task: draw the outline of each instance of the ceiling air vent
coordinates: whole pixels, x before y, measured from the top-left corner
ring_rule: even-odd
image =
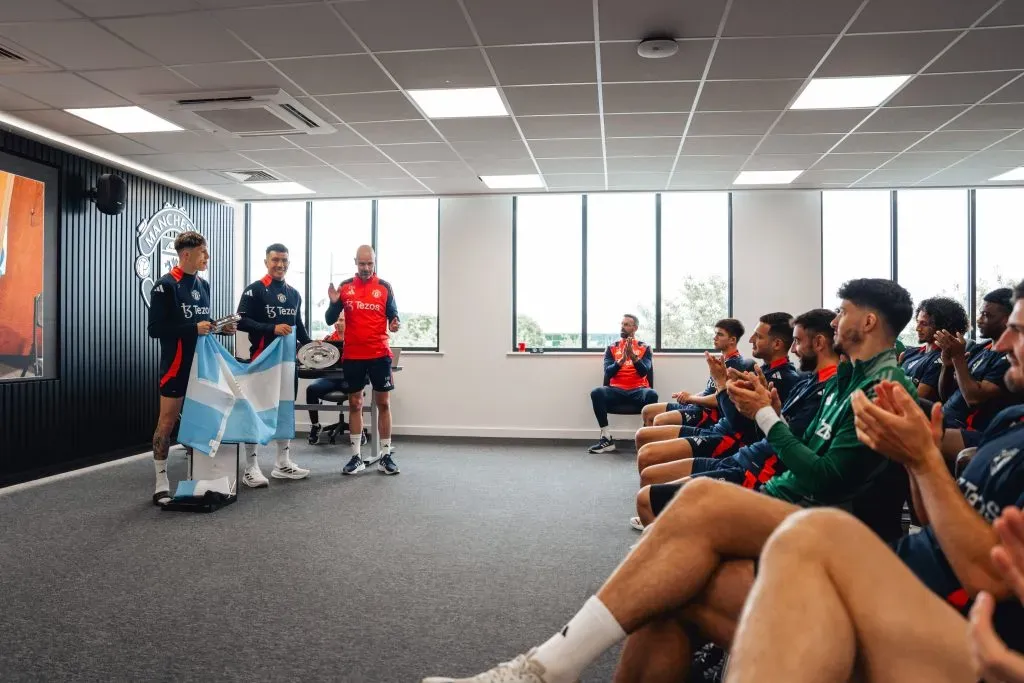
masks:
[[[264,170],[239,170],[237,171],[222,171],[222,173],[232,179],[242,183],[265,182],[279,181],[279,178]]]
[[[302,105],[290,95],[279,88],[255,89],[256,90],[182,93],[161,96],[164,102],[174,114],[191,118],[193,122],[203,129],[243,137],[334,133],[335,128]]]
[[[20,49],[16,50],[0,43],[0,74],[47,70],[58,68],[52,64],[25,50]]]

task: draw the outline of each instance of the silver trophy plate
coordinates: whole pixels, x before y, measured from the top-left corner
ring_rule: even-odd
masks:
[[[300,364],[306,367],[314,369],[326,369],[335,365],[340,358],[340,352],[336,346],[320,341],[314,341],[300,348],[297,354],[297,358]]]
[[[229,324],[236,324],[241,320],[241,316],[238,314],[231,314],[213,321],[212,321],[215,333],[220,333]]]

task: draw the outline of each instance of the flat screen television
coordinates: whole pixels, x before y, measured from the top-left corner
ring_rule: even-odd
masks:
[[[0,152],[0,382],[21,381],[56,378],[58,374],[57,352],[58,302],[58,235],[59,231],[58,192],[59,174],[58,169]]]

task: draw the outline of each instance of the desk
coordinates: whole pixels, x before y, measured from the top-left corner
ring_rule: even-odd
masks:
[[[378,430],[378,413],[371,385],[364,389],[363,413],[370,412],[370,424],[372,453],[374,457],[380,452],[380,438]],[[296,366],[297,377],[301,379],[340,379],[344,377],[343,372],[340,367],[336,367],[322,370]],[[296,402],[294,406],[295,410],[314,410],[328,412],[341,412],[348,411],[348,407],[341,404],[309,404]],[[392,372],[401,372],[402,366],[393,366]],[[371,390],[370,400],[366,400],[366,392],[367,388]]]

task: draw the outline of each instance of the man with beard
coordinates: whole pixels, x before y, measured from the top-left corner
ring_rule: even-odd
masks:
[[[591,391],[592,406],[600,429],[600,440],[587,450],[591,453],[604,453],[616,451],[616,447],[608,426],[608,412],[624,412],[640,414],[646,405],[657,403],[658,397],[650,382],[653,368],[652,350],[648,345],[634,338],[640,322],[636,315],[625,314],[620,325],[620,341],[607,347],[604,356],[604,384]]]
[[[754,380],[730,380],[727,389],[740,412],[755,418],[788,471],[767,481],[760,493],[707,478],[696,479],[682,489],[602,587],[563,628],[541,645],[470,679],[426,678],[423,683],[572,683],[604,652],[628,636],[615,680],[684,680],[698,635],[727,647],[755,575],[753,566],[770,534],[801,506],[842,504],[874,485],[889,461],[857,440],[850,398],[857,391],[871,392],[883,380],[892,379],[914,389],[896,363],[894,339],[912,318],[913,306],[909,293],[891,280],[865,279],[846,282],[838,293],[843,302],[833,323],[840,348],[850,359],[826,385],[821,405],[801,439],[794,435],[773,407],[770,392]],[[768,639],[778,644],[778,630]]]
[[[936,297],[923,300],[916,309],[916,330],[921,346],[908,349],[902,354],[901,367],[916,386],[919,398],[931,401],[937,399],[940,376],[942,368],[941,350],[935,343],[936,332],[942,331],[955,336],[965,334],[968,328],[968,319],[967,314],[960,302],[944,297]]]

